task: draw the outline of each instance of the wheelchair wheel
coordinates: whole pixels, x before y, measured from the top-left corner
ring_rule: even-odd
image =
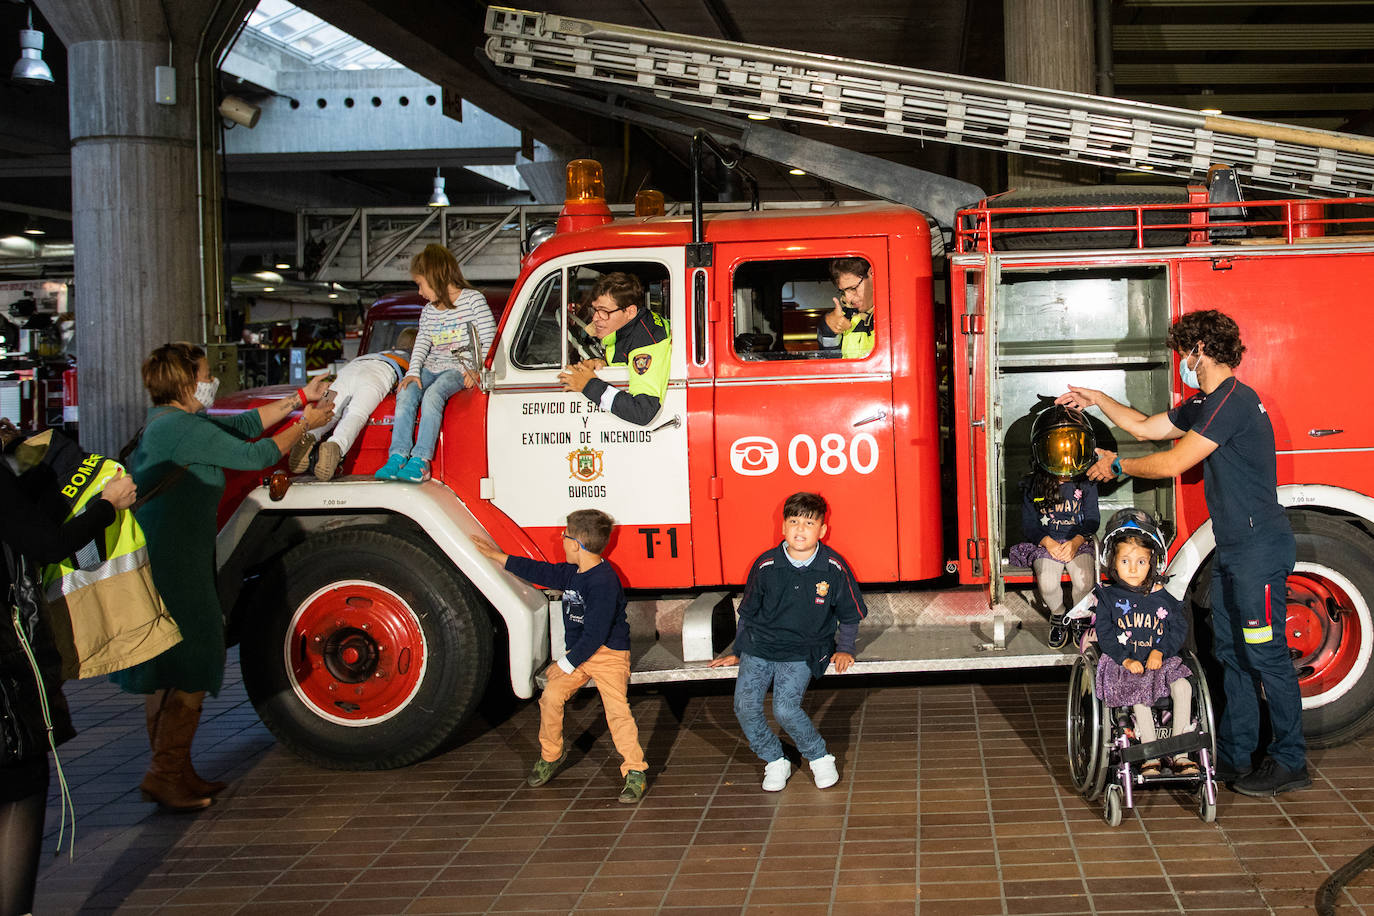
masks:
[[[1104,820],[1109,827],[1116,827],[1121,824],[1123,812],[1123,791],[1120,785],[1112,784],[1106,788],[1106,794],[1104,802]]]
[[[1212,737],[1208,750],[1214,768],[1217,760],[1215,721],[1210,693],[1200,660],[1192,650],[1184,650],[1181,654],[1183,662],[1194,672],[1194,702],[1198,729]]]
[[[1095,799],[1102,793],[1107,773],[1106,761],[1110,742],[1110,730],[1105,704],[1095,696],[1096,653],[1089,653],[1076,658],[1070,675],[1066,714],[1067,748],[1072,782],[1076,790],[1089,799]]]
[[[1215,800],[1209,801],[1207,792],[1205,786],[1200,785],[1198,790],[1199,804],[1198,813],[1202,822],[1207,823],[1214,823],[1217,813],[1217,805]]]

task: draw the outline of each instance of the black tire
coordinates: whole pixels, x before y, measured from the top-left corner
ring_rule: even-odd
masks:
[[[1079,227],[1124,226],[1132,228],[1120,230],[1098,229],[1082,231],[1021,232],[993,235],[994,249],[1010,251],[1134,247],[1136,243],[1136,216],[1133,210],[1108,211],[992,215],[992,229],[1069,229]],[[1187,188],[1168,186],[1082,186],[1011,191],[996,198],[992,203],[993,208],[1134,206],[1150,204],[1187,204]],[[1144,242],[1147,247],[1186,245],[1189,232],[1185,229],[1145,229]],[[1146,226],[1187,222],[1186,210],[1145,211],[1143,220]]]
[[[1112,784],[1106,788],[1103,816],[1106,824],[1114,828],[1119,826],[1122,822],[1124,805],[1124,792],[1119,784]]]
[[[241,655],[247,692],[262,720],[280,742],[306,761],[331,769],[372,770],[402,767],[427,757],[453,737],[482,697],[492,666],[492,629],[482,600],[451,564],[418,540],[378,528],[350,528],[312,536],[286,553],[245,628]]]
[[[1290,596],[1298,597],[1313,580],[1338,587],[1343,603],[1340,631],[1327,633],[1328,648],[1339,658],[1343,653],[1355,663],[1351,671],[1340,679],[1334,675],[1339,666],[1333,663],[1302,678],[1304,690],[1303,730],[1309,746],[1317,749],[1345,744],[1374,728],[1374,539],[1355,526],[1331,517],[1302,512],[1289,514],[1297,545],[1297,565],[1289,583]],[[1299,659],[1299,664],[1316,661],[1320,667],[1319,653],[1308,653],[1313,657]]]
[[[1096,653],[1078,655],[1071,670],[1066,707],[1066,738],[1071,780],[1076,790],[1090,800],[1100,796],[1106,781],[1107,763],[1110,746],[1110,726],[1107,720],[1105,704],[1095,696]]]

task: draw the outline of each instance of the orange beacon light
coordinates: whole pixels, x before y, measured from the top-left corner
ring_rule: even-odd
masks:
[[[556,224],[556,233],[560,233],[594,227],[610,222],[613,218],[605,199],[603,172],[600,162],[589,159],[575,159],[568,162],[565,203]]]

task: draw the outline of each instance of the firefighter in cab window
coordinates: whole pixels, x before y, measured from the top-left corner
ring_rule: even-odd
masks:
[[[605,359],[590,359],[570,366],[559,375],[565,390],[585,393],[587,398],[621,419],[640,426],[647,425],[659,411],[669,378],[671,339],[668,321],[647,308],[643,284],[635,275],[613,271],[601,277],[591,290],[594,332],[604,346]],[[629,372],[628,392],[617,389],[595,376],[596,370],[607,365],[627,365]]]
[[[860,359],[866,357],[874,348],[874,314],[875,302],[872,277],[869,263],[861,258],[837,258],[830,263],[831,277],[841,295],[833,299],[834,309],[823,316],[823,326],[819,329],[822,347],[833,347],[837,337],[842,359]]]

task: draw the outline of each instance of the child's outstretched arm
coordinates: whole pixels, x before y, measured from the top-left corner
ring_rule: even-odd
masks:
[[[498,546],[488,539],[474,535],[469,537],[480,553],[488,558],[501,564],[504,566],[507,559],[508,555],[500,550]]]

